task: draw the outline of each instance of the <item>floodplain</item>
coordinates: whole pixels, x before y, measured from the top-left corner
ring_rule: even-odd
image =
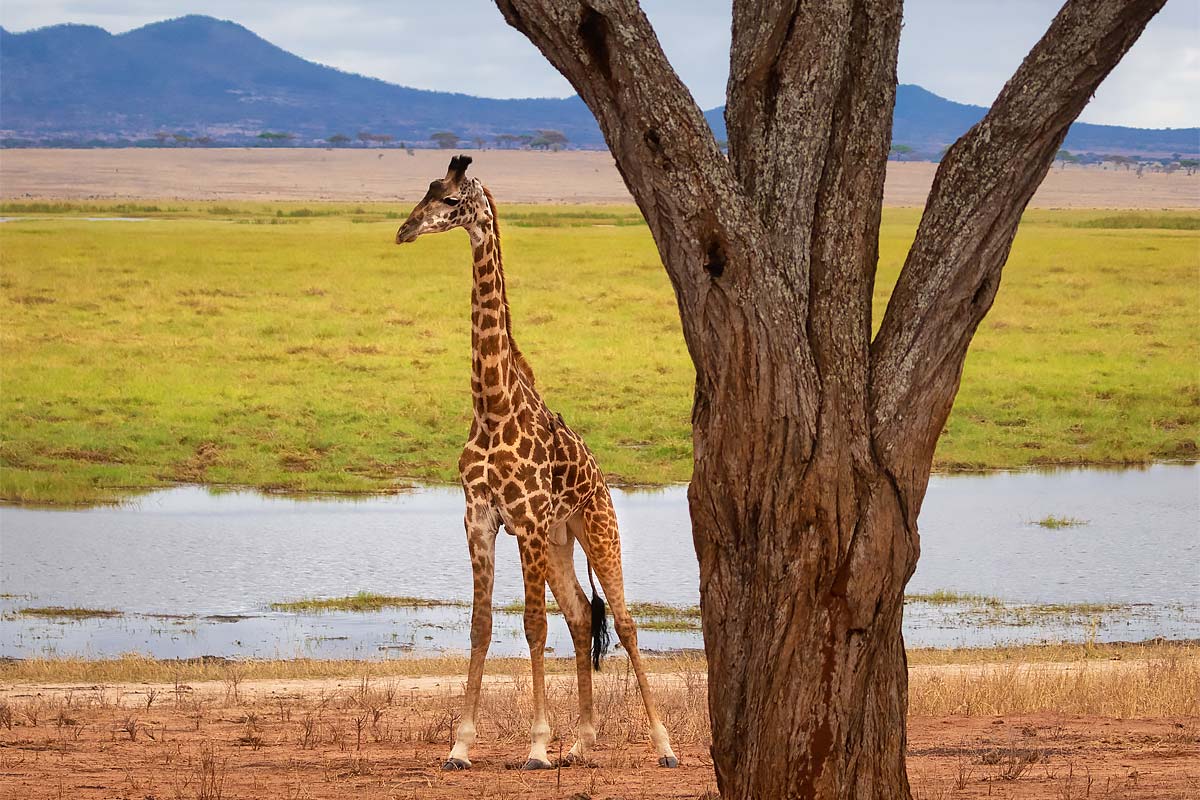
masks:
[[[396,249],[394,230],[446,158],[441,152],[198,151],[7,151],[0,165],[0,481],[4,648],[19,655],[0,659],[0,795],[36,798],[562,798],[715,797],[694,577],[630,573],[644,642],[668,643],[648,660],[682,768],[656,769],[627,663],[617,650],[596,678],[601,743],[590,764],[531,775],[514,769],[528,740],[529,690],[514,590],[497,597],[500,625],[471,773],[441,772],[462,697],[467,583],[446,563],[441,592],[404,584],[406,561],[379,572],[359,552],[420,529],[463,552],[457,517],[435,502],[416,517],[393,506],[446,490],[469,422],[469,252],[459,232]],[[995,303],[968,357],[958,400],[941,440],[924,519],[923,566],[911,585],[905,617],[940,646],[910,646],[909,770],[915,798],[1183,798],[1200,795],[1200,662],[1194,641],[1121,641],[1166,635],[1185,639],[1200,620],[1172,577],[1130,566],[1140,551],[1167,569],[1189,569],[1195,551],[1161,543],[1195,507],[1154,498],[1193,474],[1200,451],[1200,195],[1191,176],[1056,166],[1026,212]],[[625,503],[627,564],[654,565],[654,533],[687,524],[669,502],[690,474],[691,372],[670,287],[647,229],[606,153],[474,153],[499,202],[515,333],[549,402],[587,439]],[[934,165],[900,163],[889,168],[875,298],[876,325],[916,227]],[[568,646],[549,654],[552,748],[571,745],[575,702]],[[320,551],[315,567],[247,577],[240,570],[280,544],[273,558]],[[246,655],[255,626],[289,624],[286,653]],[[387,616],[453,615],[382,640],[363,626]],[[160,498],[180,496],[205,508],[234,503],[215,540],[192,513]],[[346,516],[345,537],[330,529],[332,497],[374,496]],[[111,567],[109,580],[59,580],[79,558]],[[171,590],[126,591],[137,564]],[[58,563],[38,557],[49,532],[72,542]],[[270,499],[300,507],[278,518],[244,513]],[[120,564],[89,556],[90,548],[120,549]],[[163,553],[200,571],[180,580]],[[157,511],[132,522],[120,515],[135,508]]]
[[[469,255],[464,234],[456,232],[400,248],[391,242],[407,206],[379,204],[10,201],[0,205],[0,302],[4,389],[0,404],[0,498],[23,503],[86,504],[120,499],[136,491],[182,483],[246,486],[272,492],[388,492],[417,481],[450,481],[469,423]],[[1200,213],[1031,210],[1020,229],[994,309],[984,322],[968,358],[959,397],[936,452],[937,471],[1195,461],[1200,430],[1200,384],[1193,365],[1200,341]],[[689,479],[692,376],[671,289],[647,229],[634,206],[521,206],[500,204],[514,334],[530,360],[547,401],[587,440],[613,483],[664,485]],[[915,209],[885,209],[875,307],[878,322],[920,215]]]

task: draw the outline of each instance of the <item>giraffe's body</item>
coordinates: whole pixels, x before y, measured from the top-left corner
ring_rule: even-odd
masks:
[[[532,662],[534,713],[527,769],[551,767],[546,748],[552,734],[546,718],[544,672],[546,629],[545,587],[548,583],[569,625],[576,653],[579,693],[579,726],[570,757],[583,758],[595,742],[589,648],[604,626],[603,609],[594,593],[591,606],[574,573],[574,543],[578,540],[612,607],[616,630],[637,675],[650,726],[650,737],[664,767],[678,763],[653,704],[637,646],[635,627],[624,600],[619,534],[609,491],[595,459],[580,437],[549,409],[535,388],[533,373],[512,338],[495,207],[479,180],[466,178],[467,156],[453,158],[446,179],[435,181],[397,234],[397,243],[411,242],[422,234],[464,227],[469,235],[473,256],[472,321],[472,422],[469,438],[458,464],[466,501],[465,524],[474,580],[471,638],[472,646],[464,712],[445,768],[468,768],[484,665],[491,638],[495,542],[501,525],[517,538],[525,587],[524,625]]]

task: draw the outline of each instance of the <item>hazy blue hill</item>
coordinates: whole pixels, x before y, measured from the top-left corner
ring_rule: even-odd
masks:
[[[18,34],[0,31],[0,126],[19,135],[53,134],[147,136],[158,130],[219,134],[237,130],[253,135],[263,130],[289,131],[305,138],[323,138],[338,132],[353,136],[361,130],[394,135],[399,139],[425,140],[434,131],[451,130],[464,136],[530,132],[540,128],[560,129],[573,141],[600,144],[599,132],[589,112],[579,99],[496,100],[408,88],[314,64],[282,50],[236,24],[198,15],[153,24],[115,36],[93,26],[61,25]]]
[[[916,85],[901,85],[898,89],[896,114],[894,120],[893,141],[938,150],[954,140],[983,117],[987,108],[948,101]],[[1074,123],[1063,145],[1067,150],[1104,153],[1108,152],[1195,153],[1200,149],[1200,129],[1145,129],[1082,123]]]
[[[390,135],[399,141],[427,143],[431,133],[448,129],[465,138],[528,134],[544,128],[562,130],[575,146],[603,147],[604,141],[587,107],[577,98],[500,100],[407,88],[310,62],[276,47],[238,24],[198,15],[158,22],[117,36],[90,25],[60,25],[16,34],[0,29],[0,135],[19,140],[143,140],[158,131],[210,136],[218,143],[246,143],[265,130],[294,133],[298,144],[312,144],[338,132],[353,137],[360,131]],[[913,147],[920,155],[935,156],[981,117],[985,109],[943,99],[918,86],[902,85],[898,91],[893,141]],[[1080,124],[1074,125],[1066,145],[1069,149],[1099,152],[1196,154],[1200,149],[1200,130],[1150,130]],[[722,107],[705,113],[719,138],[725,138]]]
[[[981,118],[986,109],[948,100],[934,94],[917,85],[903,84],[897,88],[896,109],[893,120],[893,142],[907,144],[918,149],[940,148],[955,140]]]
[[[898,87],[893,123],[893,143],[912,146],[917,152],[929,156],[936,156],[983,117],[987,108],[954,102],[934,94],[917,85],[902,84]],[[1200,152],[1200,128],[1172,129],[1147,129],[1076,123],[1069,130],[1064,146],[1067,150],[1099,153],[1190,154],[1194,156]],[[706,117],[719,138],[725,139],[724,106],[706,112]]]

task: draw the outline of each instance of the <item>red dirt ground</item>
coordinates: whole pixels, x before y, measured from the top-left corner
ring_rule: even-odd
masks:
[[[483,722],[471,772],[445,774],[439,768],[447,749],[455,702],[448,693],[355,693],[351,687],[262,695],[233,703],[209,686],[208,693],[162,686],[124,695],[93,686],[53,692],[10,687],[0,711],[0,798],[64,798],[137,800],[263,798],[395,798],[609,800],[716,797],[716,784],[703,732],[678,737],[679,770],[661,770],[638,734],[610,736],[594,753],[594,764],[528,774],[513,769],[525,754],[523,710],[493,707]],[[916,799],[979,798],[1178,800],[1200,797],[1200,720],[1193,718],[1134,720],[1040,714],[1009,717],[915,717],[909,720],[909,770]]]

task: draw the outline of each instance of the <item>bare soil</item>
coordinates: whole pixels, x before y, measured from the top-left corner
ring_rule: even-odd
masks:
[[[644,737],[636,693],[626,677],[616,671],[600,676],[597,693],[601,741],[590,764],[533,774],[515,769],[526,753],[527,689],[521,678],[498,676],[488,682],[472,771],[460,773],[441,772],[461,694],[460,678],[337,679],[108,686],[7,685],[0,696],[0,798],[197,798],[514,798],[612,798],[716,798],[706,726],[694,724],[706,689],[690,675],[655,676],[682,765],[676,770],[659,769]],[[1155,719],[1126,719],[1041,713],[1016,716],[911,717],[908,728],[910,776],[918,798],[1111,798],[1168,800],[1200,797],[1200,719],[1190,716]],[[551,713],[569,748],[573,705],[569,678],[557,675],[550,683]]]
[[[115,199],[409,201],[420,199],[429,181],[446,169],[447,151],[416,150],[411,157],[402,150],[245,149],[181,149],[7,150],[0,152],[0,198]],[[541,152],[488,150],[468,152],[476,159],[473,169],[505,203],[632,203],[609,153],[598,151]],[[1030,205],[1035,208],[1114,208],[1133,209],[1200,208],[1200,176],[1148,173],[1139,178],[1134,170],[1096,167],[1053,168]],[[923,206],[937,164],[892,162],[888,167],[885,206]]]

